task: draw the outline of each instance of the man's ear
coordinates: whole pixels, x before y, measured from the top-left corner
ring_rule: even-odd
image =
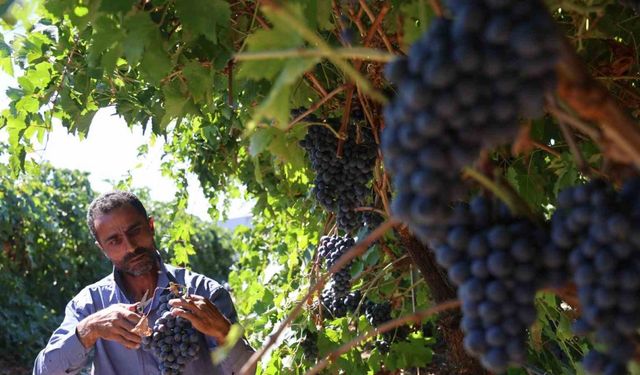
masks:
[[[154,221],[153,217],[151,216],[150,215],[148,220],[149,226],[154,234],[155,234]]]

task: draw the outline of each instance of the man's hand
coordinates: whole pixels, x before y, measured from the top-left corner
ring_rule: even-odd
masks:
[[[77,324],[76,331],[77,335],[80,341],[85,348],[91,348],[96,342],[100,338],[117,342],[130,349],[138,349],[141,342],[141,337],[131,331],[142,317],[135,312],[135,305],[120,304],[116,304],[97,312],[87,317]]]
[[[174,316],[181,317],[190,321],[194,328],[206,335],[213,337],[220,345],[224,344],[227,335],[230,329],[231,325],[230,321],[225,317],[209,299],[196,295],[189,295],[189,297],[177,299],[171,299],[168,304],[173,307],[171,311]]]

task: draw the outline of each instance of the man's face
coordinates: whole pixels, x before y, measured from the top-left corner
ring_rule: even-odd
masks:
[[[156,263],[155,253],[156,249],[154,241],[154,226],[152,218],[146,218],[129,204],[117,208],[106,214],[98,215],[94,220],[97,239],[97,244],[111,261],[116,269],[134,276],[140,276],[153,270]]]

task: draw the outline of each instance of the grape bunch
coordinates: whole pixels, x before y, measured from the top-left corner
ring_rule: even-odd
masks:
[[[534,117],[542,114],[545,92],[555,85],[554,67],[558,59],[560,42],[552,20],[539,1],[450,0],[448,4],[454,19],[435,19],[424,36],[411,46],[408,56],[389,64],[386,70],[387,78],[397,87],[397,95],[384,111],[385,123],[381,144],[386,168],[391,172],[397,193],[392,206],[394,214],[410,226],[413,232],[423,241],[441,240],[446,233],[446,223],[450,213],[449,203],[458,200],[466,191],[459,178],[460,170],[474,161],[482,148],[489,148],[506,142],[515,137],[520,116]]]
[[[366,301],[365,306],[365,316],[368,322],[374,327],[376,327],[390,320],[391,320],[391,306],[388,302],[380,303],[375,303],[371,301]],[[383,353],[387,353],[390,349],[394,334],[387,332],[380,337],[378,337],[375,343],[376,347]]]
[[[330,280],[325,286],[322,292],[321,297],[322,303],[334,317],[344,317],[348,311],[346,300],[349,294],[351,288],[350,263],[338,272],[332,275]],[[355,244],[355,240],[351,237],[345,236],[322,236],[318,248],[318,258],[324,261],[327,270],[331,268],[343,254]]]
[[[367,300],[364,304],[364,311],[366,319],[372,326],[376,327],[392,319],[391,312],[391,305],[389,302],[377,303]],[[396,327],[395,331],[386,332],[376,340],[375,345],[381,352],[385,353],[389,351],[392,343],[398,341],[406,339],[409,334],[409,328],[406,326]]]
[[[462,303],[462,313],[461,328],[465,335],[463,343],[469,353],[479,358],[485,368],[495,373],[502,373],[511,365],[522,365],[526,358],[527,329],[536,320],[535,295],[536,291],[547,284],[544,258],[558,255],[553,251],[542,251],[548,242],[548,231],[527,220],[514,217],[503,204],[494,204],[484,197],[476,197],[469,204],[461,203],[455,206],[445,240],[435,247],[436,261],[446,269],[452,282],[458,286],[458,297]]]
[[[347,137],[343,145],[343,153],[341,157],[337,156],[338,139],[336,135],[340,127],[339,121],[328,120],[321,125],[312,125],[304,139],[300,143],[307,153],[316,174],[312,191],[319,203],[328,210],[336,214],[338,227],[343,230],[350,232],[362,225],[362,217],[355,209],[363,205],[370,193],[369,183],[373,176],[373,170],[377,154],[377,147],[370,128],[361,126],[362,115],[355,112],[351,116],[352,120],[348,126]],[[309,122],[321,122],[317,118],[309,117]]]
[[[186,365],[192,360],[198,358],[200,346],[199,347],[200,334],[194,329],[189,321],[183,318],[171,315],[168,301],[173,298],[180,298],[176,294],[171,293],[160,296],[160,305],[158,309],[159,318],[155,322],[152,335],[143,338],[142,345],[144,350],[152,351],[157,358],[161,361],[159,369],[163,375],[173,375],[182,374]]]
[[[300,341],[300,345],[303,350],[303,354],[306,359],[310,360],[314,360],[318,358],[317,332],[308,329],[304,329],[303,332],[302,337]]]
[[[557,209],[552,219],[553,231],[553,241],[559,246],[570,249],[569,260],[582,309],[581,317],[574,323],[574,332],[578,335],[594,334],[595,341],[604,347],[604,352],[591,352],[583,361],[586,370],[593,374],[626,374],[626,364],[634,355],[635,347],[633,338],[640,325],[640,304],[637,297],[640,293],[640,234],[633,230],[640,224],[640,185],[636,179],[625,184],[620,192],[615,192],[605,181],[597,180],[586,184],[565,189],[558,196]]]

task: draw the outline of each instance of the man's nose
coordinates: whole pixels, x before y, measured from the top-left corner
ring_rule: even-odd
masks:
[[[137,249],[135,241],[132,238],[127,235],[124,236],[123,245],[125,246],[125,250],[128,252],[133,252]]]

